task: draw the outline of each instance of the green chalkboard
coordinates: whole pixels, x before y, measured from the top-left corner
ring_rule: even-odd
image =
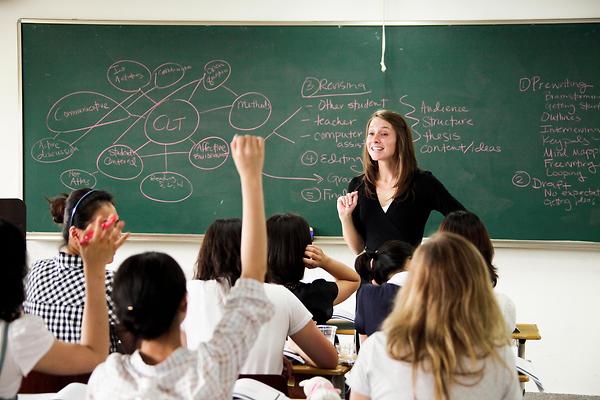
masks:
[[[419,166],[432,171],[465,206],[481,216],[496,239],[582,240],[600,242],[600,31],[599,23],[559,24],[387,26],[386,33],[385,73],[380,68],[382,29],[376,26],[238,26],[107,24],[25,21],[20,24],[22,83],[24,191],[30,231],[55,232],[44,197],[88,185],[106,189],[116,196],[118,210],[132,232],[159,233],[202,233],[214,219],[241,215],[240,187],[229,152],[229,143],[235,133],[265,136],[267,152],[264,173],[267,213],[290,211],[305,215],[319,236],[341,235],[334,199],[345,192],[349,179],[361,172],[360,156],[365,122],[372,111],[384,107],[404,113],[413,128]],[[441,218],[434,215],[425,233],[431,233]]]

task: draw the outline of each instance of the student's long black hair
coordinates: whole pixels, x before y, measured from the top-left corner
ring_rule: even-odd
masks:
[[[358,256],[355,262],[355,268],[357,272],[361,277],[361,281],[369,283],[374,280],[378,284],[382,284],[388,281],[388,280],[393,273],[403,271],[407,262],[412,256],[414,250],[412,246],[404,241],[396,240],[390,240],[381,245],[375,252],[366,252]]]
[[[488,267],[490,278],[494,287],[496,286],[498,279],[498,275],[496,267],[492,263],[494,255],[494,249],[486,227],[476,214],[463,210],[450,212],[443,220],[438,231],[455,233],[469,240],[481,253]]]
[[[138,339],[144,339],[148,340],[157,338],[169,330],[177,314],[178,309],[186,293],[186,280],[184,274],[179,265],[174,259],[165,253],[153,252],[147,252],[128,257],[121,265],[114,276],[113,295],[117,317],[126,329]]]
[[[267,278],[268,282],[285,285],[285,284],[299,282],[303,277],[305,270],[305,266],[303,260],[306,246],[312,243],[310,232],[310,228],[306,220],[298,215],[290,213],[276,214],[270,217],[267,221],[268,251],[268,269]]]
[[[193,279],[204,280],[217,280],[222,283],[226,282],[231,288],[241,275],[241,254],[240,256],[242,221],[238,218],[232,218],[230,219],[217,219],[209,226],[205,234],[198,256],[194,272]]]

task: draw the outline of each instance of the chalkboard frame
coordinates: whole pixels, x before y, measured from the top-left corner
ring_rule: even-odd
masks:
[[[25,159],[23,156],[24,136],[23,109],[22,48],[21,25],[26,24],[62,24],[85,25],[148,25],[169,26],[173,25],[210,26],[307,26],[311,27],[324,26],[364,26],[379,27],[383,25],[377,21],[185,21],[163,20],[126,20],[56,19],[20,18],[17,22],[18,72],[18,86],[19,116],[21,123],[21,149],[19,153],[22,167],[19,171],[22,183],[21,192],[25,193],[24,184]],[[547,24],[585,24],[600,23],[600,18],[570,18],[568,19],[531,19],[509,20],[459,20],[385,21],[385,26],[457,26],[480,25],[524,25]],[[600,251],[600,242],[561,240],[533,240],[493,239],[494,247],[499,248],[510,248],[554,250],[589,250]],[[130,240],[144,242],[164,242],[197,243],[202,240],[204,234],[172,234],[134,233]],[[52,241],[58,241],[61,233],[45,232],[35,232],[27,231],[27,240]],[[341,236],[316,236],[316,243],[323,245],[340,245],[345,243]]]

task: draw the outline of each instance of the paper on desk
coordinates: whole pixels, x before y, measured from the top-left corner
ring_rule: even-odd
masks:
[[[353,311],[346,310],[341,308],[335,308],[332,317],[332,319],[339,319],[348,321],[353,323],[355,315]]]
[[[537,387],[540,392],[544,392],[544,388],[538,373],[537,374],[536,368],[530,360],[526,360],[520,357],[516,357],[516,366],[518,371],[526,375],[531,378]]]
[[[286,346],[283,351],[283,355],[289,359],[293,364],[302,364],[302,365],[306,364],[306,361],[297,353],[291,348]]]
[[[233,392],[233,399],[246,400],[290,400],[287,396],[279,391],[257,380],[246,378],[241,378],[236,381]]]

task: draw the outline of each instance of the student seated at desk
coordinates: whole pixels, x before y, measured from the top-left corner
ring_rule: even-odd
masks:
[[[373,253],[364,253],[358,256],[354,267],[361,277],[361,285],[357,291],[356,300],[355,327],[360,336],[361,342],[381,328],[381,324],[392,310],[394,300],[401,287],[405,284],[408,274],[407,267],[413,252],[413,247],[406,242],[395,240],[386,242]]]
[[[313,234],[306,220],[298,215],[289,213],[272,215],[267,221],[268,243],[268,282],[283,285],[298,297],[310,312],[317,324],[326,324],[333,314],[333,306],[338,304],[345,300],[356,291],[360,283],[360,278],[357,273],[342,263],[327,256],[319,247],[312,244]],[[309,283],[300,282],[305,272],[305,268],[315,268],[320,267],[334,277],[335,282],[328,281],[323,279],[317,279]]]
[[[71,192],[68,196],[64,194],[49,200],[51,213],[54,222],[61,225],[63,242],[59,251],[53,258],[35,261],[28,275],[24,308],[26,313],[40,316],[45,322],[48,328],[58,339],[73,343],[80,342],[85,292],[83,263],[76,242],[86,227],[98,217],[104,220],[116,213],[113,196],[106,191],[87,188],[82,188]],[[109,312],[111,352],[120,350],[116,328],[117,322],[111,298],[113,275],[112,270],[105,270],[106,298]]]
[[[500,310],[493,295],[486,264],[478,250],[468,241],[455,234],[443,232],[436,234],[417,248],[411,262],[409,279],[400,292],[393,311],[383,324],[383,331],[372,335],[364,342],[354,366],[347,377],[352,400],[455,399],[517,400],[522,398],[515,368],[515,358]]]
[[[494,253],[494,249],[487,230],[485,226],[479,218],[475,214],[468,211],[455,211],[448,214],[440,224],[439,231],[455,233],[463,237],[472,243],[480,252],[485,260],[493,287],[495,288],[498,280],[498,275],[496,267],[492,263]],[[516,326],[516,308],[514,303],[508,296],[494,289],[493,292],[505,319],[508,333],[512,333]]]
[[[188,348],[195,349],[200,343],[208,341],[213,335],[216,326],[223,314],[228,294],[240,276],[240,244],[242,223],[240,219],[221,219],[213,222],[206,231],[199,253],[193,280],[187,282],[188,296],[188,312],[182,327],[186,335]],[[265,283],[264,287],[267,296],[275,306],[272,318],[262,326],[255,343],[241,371],[242,374],[281,374],[283,367],[283,349],[289,335],[305,354],[314,362],[315,366],[323,368],[334,368],[337,364],[337,354],[335,348],[317,328],[310,313],[297,297],[283,286]]]
[[[187,306],[185,276],[176,261],[164,253],[145,253],[133,256],[124,261],[115,275],[113,295],[118,318],[126,329],[140,339],[140,348],[131,355],[112,354],[93,372],[88,385],[88,399],[205,399],[228,400],[232,398],[233,386],[261,327],[273,314],[273,306],[266,296],[262,285],[266,272],[266,235],[261,174],[264,156],[264,141],[260,137],[236,136],[231,143],[231,153],[241,180],[244,217],[241,236],[241,276],[230,292],[220,321],[211,340],[201,344],[195,352],[182,347],[180,325],[185,317]]]
[[[74,240],[73,242],[82,258],[85,283],[85,291],[81,343],[68,343],[55,339],[40,317],[22,313],[22,304],[25,297],[24,288],[24,279],[27,271],[26,256],[26,241],[21,231],[13,225],[0,218],[0,238],[3,248],[3,259],[0,271],[0,398],[6,399],[15,398],[23,378],[33,371],[59,375],[87,374],[108,355],[109,347],[108,312],[105,294],[104,278],[106,265],[111,261],[117,249],[128,236],[120,234],[124,222],[114,223],[101,229],[102,220],[98,218],[83,233],[94,232],[93,236],[87,241]]]

